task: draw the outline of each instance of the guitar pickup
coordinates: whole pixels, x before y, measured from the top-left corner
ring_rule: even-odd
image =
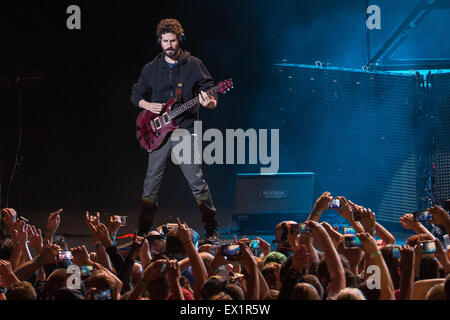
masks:
[[[162,116],[165,124],[168,124],[170,121],[169,117],[167,113],[163,114]]]
[[[156,124],[156,129],[160,129],[162,126],[159,118],[157,118],[154,120],[155,126]]]

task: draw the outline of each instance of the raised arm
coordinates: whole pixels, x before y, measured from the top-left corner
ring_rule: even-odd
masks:
[[[325,229],[318,223],[314,221],[307,221],[306,223],[311,232],[311,234],[315,240],[319,242],[322,249],[325,255],[325,259],[330,276],[329,293],[328,297],[331,297],[336,294],[345,287],[345,274],[343,266],[335,247],[334,246],[331,239]]]
[[[390,274],[385,262],[380,251],[379,251],[374,238],[368,233],[359,233],[357,235],[361,241],[363,250],[364,250],[366,256],[369,260],[369,265],[374,265],[378,266],[380,273],[381,277],[380,290],[380,300],[395,300],[394,288]]]
[[[413,214],[409,213],[400,217],[400,221],[403,228],[414,231],[417,234],[422,234],[424,233],[430,235],[434,240],[434,236],[419,222],[414,220]]]
[[[328,205],[329,203],[333,198],[330,192],[325,192],[317,199],[312,211],[311,212],[307,220],[310,220],[318,222],[320,219],[321,215],[324,210],[328,209]]]
[[[412,300],[413,289],[414,281],[414,258],[415,260],[414,253],[414,249],[407,245],[400,249],[401,256],[400,263],[400,270],[401,278],[400,283],[399,300]]]
[[[178,228],[177,232],[177,236],[182,244],[188,258],[189,258],[192,269],[193,275],[195,279],[194,292],[194,298],[199,300],[200,296],[200,292],[201,288],[206,281],[208,277],[207,271],[202,259],[200,255],[197,251],[192,241],[189,229],[186,224],[182,224],[179,218],[177,218]]]
[[[450,217],[446,210],[439,206],[436,205],[431,208],[428,209],[430,213],[432,216],[432,223],[434,224],[443,226],[445,229],[447,234],[450,234]]]
[[[53,238],[56,232],[59,227],[61,220],[60,214],[63,212],[63,208],[49,214],[47,221],[47,229],[45,233],[44,243],[48,243],[46,242],[48,241],[53,244]]]

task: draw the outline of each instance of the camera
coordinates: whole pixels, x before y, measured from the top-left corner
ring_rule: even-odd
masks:
[[[356,235],[356,234],[355,230],[351,227],[343,227],[343,234],[346,235]]]
[[[73,257],[71,251],[67,251],[69,250],[65,251],[60,251],[58,254],[58,260],[62,261],[65,260],[73,260]]]
[[[89,277],[91,274],[93,270],[93,266],[88,265],[86,266],[80,266],[80,271],[82,276],[85,277]]]
[[[436,253],[436,246],[434,241],[426,241],[421,243],[422,249],[422,253],[429,254]]]
[[[431,222],[432,218],[432,217],[431,213],[427,210],[424,211],[416,212],[413,213],[414,219],[414,221],[423,223],[426,222]]]
[[[106,289],[108,290],[98,291],[94,292],[92,296],[93,298],[93,300],[111,300],[112,298],[111,290],[110,289]]]
[[[331,208],[341,208],[340,200],[338,199],[334,199],[330,201],[328,207]]]
[[[227,245],[222,245],[222,255],[226,257],[229,260],[239,260],[240,250],[240,245],[238,244],[225,244]]]
[[[290,226],[291,230],[291,232],[296,234],[303,233],[310,233],[310,231],[306,224],[304,223],[296,223],[298,224],[293,224]]]
[[[344,236],[344,248],[358,248],[362,246],[360,239],[355,235],[346,235],[348,236]]]

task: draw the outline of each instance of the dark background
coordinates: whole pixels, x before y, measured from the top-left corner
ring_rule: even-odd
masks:
[[[139,111],[129,100],[132,85],[138,78],[141,68],[159,52],[155,35],[156,24],[163,18],[178,18],[183,25],[187,39],[184,48],[202,60],[216,81],[234,77],[235,89],[230,94],[221,98],[219,108],[213,112],[202,110],[203,129],[217,128],[223,131],[227,128],[274,128],[266,121],[276,109],[266,103],[265,94],[270,94],[273,79],[272,64],[284,60],[295,63],[312,64],[319,59],[334,66],[359,68],[368,61],[367,31],[365,25],[367,2],[358,0],[282,1],[247,1],[17,1],[0,4],[0,74],[10,81],[10,89],[0,88],[0,166],[3,206],[6,198],[6,191],[14,163],[19,119],[17,96],[14,86],[16,78],[43,74],[44,81],[30,83],[24,91],[21,117],[23,121],[22,151],[24,159],[9,194],[9,206],[20,208],[26,217],[64,207],[66,214],[77,215],[87,210],[129,215],[132,225],[136,225],[143,180],[147,165],[147,155],[139,147],[135,137],[134,123]],[[432,14],[397,53],[396,58],[442,57],[450,53],[450,44],[444,38],[449,29],[446,24],[445,11]],[[167,173],[160,194],[161,212],[156,222],[173,221],[176,215],[182,216],[196,228],[200,221],[189,216],[189,212],[195,212],[195,202],[181,173],[172,166]],[[218,165],[203,167],[217,207],[222,228],[228,228],[232,208],[235,174],[241,172],[260,172],[257,165]],[[370,31],[370,52],[372,56],[418,2],[410,0],[394,1],[368,1],[380,6],[382,11],[382,29]],[[66,29],[66,7],[74,3],[81,7],[82,30]],[[315,190],[316,196],[326,190]],[[296,171],[303,171],[300,163]]]

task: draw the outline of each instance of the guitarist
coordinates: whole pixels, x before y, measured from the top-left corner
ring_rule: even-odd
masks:
[[[160,115],[165,102],[173,98],[177,99],[174,109],[198,95],[201,106],[211,110],[217,108],[217,97],[208,96],[205,92],[214,87],[213,79],[201,60],[192,56],[186,51],[182,50],[180,46],[184,40],[184,32],[180,22],[174,19],[165,19],[158,24],[156,33],[162,52],[151,62],[144,66],[138,81],[132,88],[131,102],[140,108]],[[152,228],[158,204],[157,196],[172,148],[177,142],[172,142],[169,136],[165,143],[158,149],[149,153],[148,168],[144,182],[141,211],[139,222],[139,234],[144,235]],[[191,189],[199,207],[206,232],[206,243],[215,243],[218,239],[218,224],[215,218],[216,212],[208,185],[204,179],[200,164],[185,164],[181,163],[180,167]],[[175,119],[179,128],[187,129],[190,133],[193,141],[194,121],[198,116],[199,106],[186,112]]]

